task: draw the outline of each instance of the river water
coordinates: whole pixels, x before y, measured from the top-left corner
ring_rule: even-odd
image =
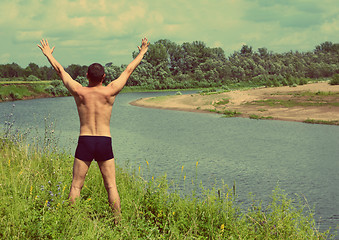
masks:
[[[167,174],[168,179],[183,183],[183,175],[186,175],[186,183],[195,180],[201,181],[204,187],[211,188],[215,185],[219,186],[222,181],[232,187],[235,181],[238,200],[245,205],[249,203],[248,196],[250,192],[265,203],[270,197],[277,185],[293,198],[297,194],[306,198],[310,207],[315,209],[315,218],[321,231],[329,228],[338,229],[339,219],[339,126],[314,125],[302,123],[266,120],[255,120],[240,118],[223,118],[219,115],[143,108],[129,105],[131,101],[144,97],[175,94],[167,93],[120,93],[113,108],[111,126],[114,154],[118,165],[124,166],[128,163],[129,167],[136,170],[140,167],[142,172],[146,175],[158,177]],[[75,148],[79,130],[79,122],[73,97],[64,97],[0,103],[0,124],[4,123],[7,115],[13,111],[15,119],[15,125],[23,129],[29,128],[36,129],[42,134],[45,127],[45,118],[52,122],[60,147],[73,154]],[[148,169],[146,162],[150,163]],[[182,165],[184,169],[182,174]]]

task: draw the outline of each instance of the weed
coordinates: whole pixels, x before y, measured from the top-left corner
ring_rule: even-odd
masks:
[[[263,120],[265,119],[270,120],[274,118],[271,116],[266,116],[268,117],[261,116],[254,114],[253,114],[248,117],[251,119],[255,119],[260,120],[258,119]]]
[[[223,117],[236,117],[240,115],[241,115],[241,113],[235,110],[224,110],[223,113]]]
[[[308,119],[302,122],[304,122],[305,123],[316,124],[320,124],[335,125],[339,125],[339,120],[334,120],[330,121],[322,120]]]
[[[289,197],[281,189],[277,188],[272,192],[272,201],[264,207],[259,201],[252,199],[252,204],[248,210],[242,210],[237,203],[235,184],[229,188],[227,184],[222,183],[222,187],[207,189],[198,184],[198,172],[199,162],[195,162],[195,175],[192,184],[193,193],[180,192],[176,186],[181,183],[185,186],[189,184],[186,179],[186,173],[182,165],[180,179],[173,183],[169,183],[166,176],[152,177],[148,180],[143,177],[141,166],[137,172],[127,171],[118,165],[116,174],[119,193],[122,200],[122,216],[119,224],[114,226],[113,215],[107,203],[106,191],[102,183],[102,179],[99,169],[95,165],[90,168],[82,193],[82,197],[78,199],[75,205],[70,206],[66,196],[71,182],[73,156],[57,151],[41,151],[37,148],[29,148],[22,142],[13,142],[9,139],[3,142],[4,147],[0,148],[0,217],[0,239],[7,239],[189,239],[327,239],[335,236],[329,236],[329,231],[323,232],[318,232],[313,216],[313,211],[309,209],[307,201],[299,198],[299,203]],[[146,162],[147,174],[152,174],[152,163]],[[51,124],[47,124],[45,128],[52,128]],[[0,140],[5,139],[5,135],[1,135]],[[50,138],[49,133],[44,136]]]

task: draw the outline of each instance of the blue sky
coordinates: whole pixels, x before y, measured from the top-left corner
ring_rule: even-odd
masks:
[[[168,39],[180,44],[197,40],[204,41],[208,47],[221,47],[228,56],[235,51],[239,51],[243,43],[252,46],[255,51],[260,47],[264,47],[274,52],[286,52],[290,50],[311,51],[319,44],[326,41],[339,42],[339,1],[335,0],[188,0],[121,0],[117,1],[113,0],[1,0],[0,5],[1,12],[0,21],[0,64],[15,62],[24,67],[33,62],[41,66],[49,64],[36,46],[41,38],[47,38],[52,46],[56,46],[54,56],[65,66],[72,64],[88,65],[94,62],[104,63],[111,62],[118,65],[129,63],[132,59],[132,52],[136,50],[141,41],[141,37],[147,36],[152,43],[160,39]]]

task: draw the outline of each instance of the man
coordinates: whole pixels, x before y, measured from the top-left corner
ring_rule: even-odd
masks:
[[[135,59],[129,64],[120,77],[106,86],[102,85],[105,77],[104,68],[100,64],[96,63],[89,66],[87,76],[89,83],[88,87],[84,87],[70,76],[52,55],[55,47],[50,48],[48,41],[44,39],[41,40],[41,45],[38,46],[61,78],[65,86],[73,96],[76,103],[80,121],[80,134],[78,144],[75,155],[73,169],[73,178],[69,196],[71,203],[75,202],[76,198],[80,196],[80,192],[84,184],[84,181],[90,165],[94,158],[97,162],[103,178],[104,184],[108,194],[108,201],[114,213],[116,221],[119,217],[121,212],[120,200],[116,184],[114,155],[113,155],[110,130],[110,121],[113,104],[117,95],[125,85],[129,77],[141,61],[148,49],[149,43],[147,38],[142,39],[141,48],[138,45],[139,53]]]

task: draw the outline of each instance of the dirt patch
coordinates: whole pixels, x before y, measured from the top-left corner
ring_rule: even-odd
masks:
[[[150,98],[140,99],[130,104],[145,107],[168,109],[189,111],[208,112],[217,112],[221,113],[229,111],[233,111],[240,112],[242,117],[262,118],[295,121],[304,121],[308,119],[323,122],[339,122],[339,85],[329,85],[328,82],[320,82],[294,87],[259,88],[247,90],[238,90],[229,92],[207,95],[194,94],[190,95],[178,95],[165,97],[158,100],[155,98]]]

